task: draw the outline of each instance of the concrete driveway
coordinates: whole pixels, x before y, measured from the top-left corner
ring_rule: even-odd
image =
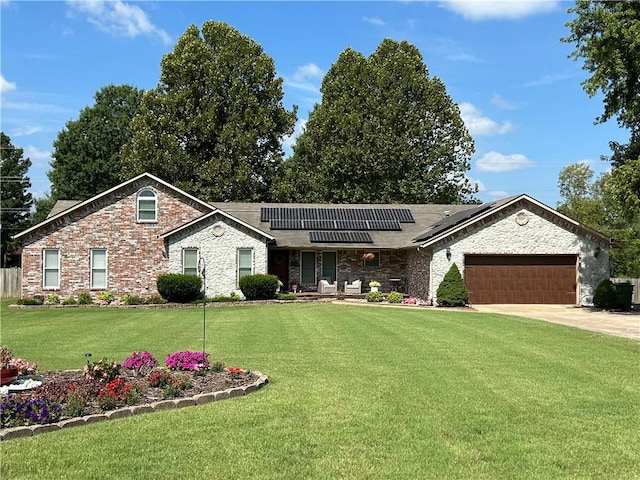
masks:
[[[480,312],[504,314],[536,319],[570,326],[582,329],[629,338],[640,341],[640,306],[636,305],[631,312],[609,312],[587,307],[580,307],[569,305],[513,305],[473,305],[473,310]]]

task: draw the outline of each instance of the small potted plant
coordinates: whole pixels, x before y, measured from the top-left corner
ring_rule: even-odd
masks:
[[[374,281],[369,282],[369,286],[372,292],[377,292],[381,284],[377,281],[374,280]]]
[[[298,284],[297,280],[293,279],[295,280],[291,280],[290,283],[291,290],[293,293],[297,293],[298,285]]]

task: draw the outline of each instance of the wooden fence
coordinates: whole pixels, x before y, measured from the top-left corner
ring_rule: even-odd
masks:
[[[22,268],[0,268],[0,298],[15,297],[20,297],[21,293],[21,288]]]
[[[611,278],[612,283],[629,283],[633,284],[633,288],[632,303],[636,304],[640,304],[640,278]]]

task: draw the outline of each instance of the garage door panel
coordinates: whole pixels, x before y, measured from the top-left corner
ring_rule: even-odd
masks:
[[[471,303],[539,303],[576,304],[576,255],[471,255],[465,257],[464,279],[468,289]]]

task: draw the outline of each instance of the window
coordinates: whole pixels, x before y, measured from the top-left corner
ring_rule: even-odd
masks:
[[[321,278],[329,279],[329,283],[333,283],[336,279],[337,263],[337,252],[323,252],[322,257],[322,271]]]
[[[151,189],[145,189],[138,194],[137,203],[137,222],[157,222],[157,202],[156,195]]]
[[[182,260],[183,262],[183,274],[198,275],[198,250],[194,248],[186,248],[182,250],[183,256]]]
[[[365,267],[379,267],[380,265],[380,252],[367,252],[363,258]]]
[[[246,275],[251,275],[253,272],[253,249],[238,249],[238,279]]]
[[[43,288],[59,288],[60,284],[60,262],[59,249],[43,249]]]
[[[107,249],[91,249],[91,288],[98,289],[103,289],[107,288]]]
[[[316,284],[316,265],[315,252],[311,251],[303,251],[301,255],[301,282],[304,284]]]

